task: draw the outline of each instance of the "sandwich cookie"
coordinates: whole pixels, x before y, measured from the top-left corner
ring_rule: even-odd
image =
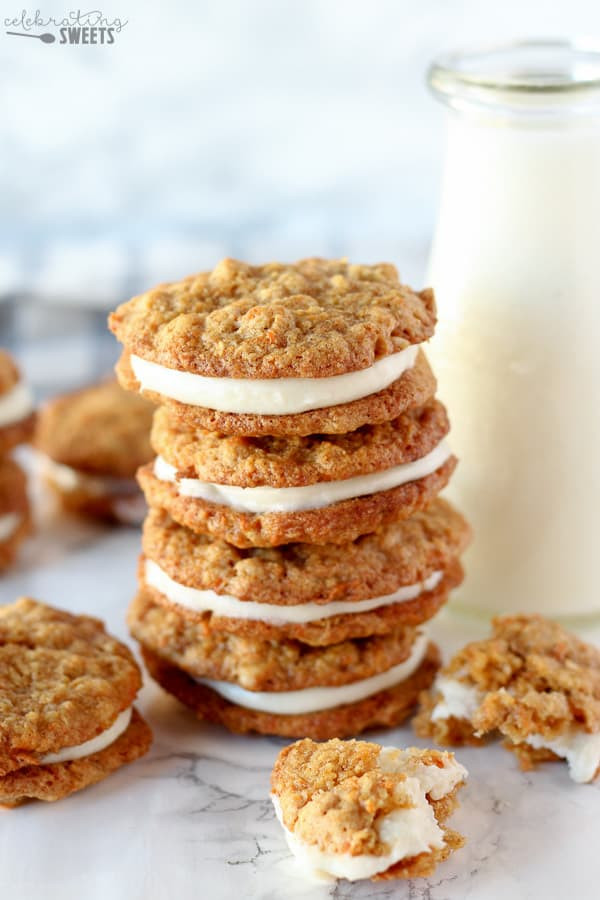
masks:
[[[145,400],[122,390],[116,381],[112,380],[55,398],[40,413],[35,435],[35,444],[41,455],[41,464],[46,480],[58,495],[67,510],[95,517],[131,524],[141,524],[146,508],[135,478],[136,470],[153,456],[149,441],[153,407]]]
[[[164,408],[156,412],[152,433],[152,444],[159,457],[141,469],[138,477],[150,505],[166,509],[174,519],[192,530],[210,533],[240,547],[278,545],[298,541],[313,543],[343,543],[426,506],[446,484],[457,462],[444,439],[449,429],[445,408],[434,399],[423,407],[409,411],[389,422],[363,428],[346,435],[318,435],[290,438],[270,437],[248,438],[174,427]]]
[[[27,598],[22,598],[13,604],[0,609],[0,805],[15,806],[27,799],[53,801],[101,780],[113,771],[143,755],[148,749],[152,740],[151,731],[132,705],[142,682],[140,671],[127,647],[107,634],[101,622],[86,616],[75,616]]]
[[[143,557],[140,564],[140,587],[151,594],[152,600],[213,631],[235,632],[265,639],[293,638],[315,647],[350,639],[386,633],[399,627],[416,626],[431,618],[442,606],[449,590],[461,582],[462,572],[458,559],[470,541],[470,529],[462,516],[445,501],[437,498],[428,509],[346,544],[311,545],[299,543],[277,548],[237,548],[211,536],[197,534],[173,521],[165,511],[151,509],[143,527]]]
[[[347,641],[324,647],[312,647],[293,640],[268,641],[241,635],[206,631],[203,626],[186,620],[174,611],[155,604],[144,591],[139,592],[130,608],[128,620],[132,634],[140,643],[150,674],[171,693],[196,712],[199,717],[222,723],[232,731],[254,731],[285,736],[308,735],[318,740],[337,734],[353,734],[373,726],[397,724],[405,718],[414,704],[419,688],[431,683],[438,665],[438,652],[422,629],[409,628],[399,629],[386,635]]]
[[[446,827],[445,823],[457,805],[457,794],[467,778],[467,771],[450,753],[433,750],[385,748],[370,742],[330,740],[324,744],[305,739],[283,749],[276,760],[271,777],[271,798],[290,850],[297,859],[302,876],[322,881],[409,878],[431,876],[439,863],[464,844],[462,836]]]
[[[490,639],[467,644],[440,673],[431,689],[421,696],[421,709],[413,724],[418,735],[432,737],[441,744],[481,744],[496,733],[502,736],[506,748],[516,754],[523,769],[532,769],[541,761],[567,760],[571,779],[580,783],[593,781],[600,773],[600,650],[582,641],[555,623],[536,615],[519,615],[494,619]]]
[[[17,445],[29,441],[33,433],[35,420],[33,396],[29,388],[21,379],[19,371],[13,359],[7,351],[0,349],[0,456],[4,456]]]
[[[9,457],[0,458],[0,571],[11,565],[15,559],[19,546],[32,530],[30,508],[27,493],[27,486],[25,474],[18,464]]]
[[[349,265],[345,260],[306,259],[291,265],[275,263],[257,267],[226,258],[214,270],[158,287],[120,306],[109,318],[109,326],[126,348],[117,372],[124,388],[139,390],[155,402],[167,405],[175,416],[189,423],[231,434],[280,434],[341,433],[393,417],[433,395],[436,385],[418,347],[432,336],[436,318],[432,291],[414,292],[400,284],[395,268],[387,263],[374,266]]]

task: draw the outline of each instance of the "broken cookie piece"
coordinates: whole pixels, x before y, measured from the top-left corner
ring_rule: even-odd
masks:
[[[289,846],[307,874],[326,879],[342,878],[346,880],[408,878],[430,875],[439,864],[464,843],[463,837],[443,825],[455,808],[458,788],[464,783],[467,773],[451,753],[432,750],[384,748],[372,742],[332,740],[321,744],[305,738],[283,749],[275,764],[271,778],[272,799]]]
[[[580,783],[593,781],[600,769],[600,651],[564,630],[561,626],[538,615],[519,615],[494,619],[491,638],[471,643],[462,649],[438,675],[433,687],[421,695],[421,709],[413,723],[416,733],[445,745],[480,744],[497,731],[505,738],[504,745],[518,756],[522,768],[531,770],[537,763],[549,760],[566,759],[572,779]]]

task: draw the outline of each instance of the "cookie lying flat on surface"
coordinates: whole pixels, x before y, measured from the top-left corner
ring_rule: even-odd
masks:
[[[29,441],[33,432],[35,420],[33,396],[29,388],[21,379],[19,371],[13,359],[7,351],[0,349],[0,456],[4,455],[17,445]]]
[[[129,353],[127,361],[140,388],[163,402],[175,401],[190,406],[243,416],[291,416],[329,407],[333,396],[339,404],[351,403],[384,390],[415,365],[419,345],[434,334],[435,306],[431,291],[415,293],[401,284],[392,265],[360,266],[341,260],[306,259],[291,265],[275,263],[257,267],[225,258],[213,269],[174,283],[161,285],[119,307],[109,318],[110,327]]]
[[[112,380],[55,398],[40,413],[35,436],[35,445],[44,456],[43,467],[46,478],[59,495],[65,508],[88,515],[136,524],[142,521],[145,505],[134,476],[138,468],[154,456],[149,441],[153,407],[145,400],[122,390],[116,381]]]
[[[0,608],[0,805],[14,806],[29,798],[53,801],[96,782],[123,765],[143,755],[151,744],[151,732],[132,705],[141,684],[140,671],[127,647],[106,633],[101,621],[85,616],[75,616],[27,598],[22,598],[14,604]]]
[[[409,878],[431,875],[439,863],[464,844],[462,836],[444,826],[457,804],[456,793],[467,777],[466,769],[456,761],[453,754],[434,750],[384,748],[370,742],[331,740],[324,744],[305,739],[283,749],[276,760],[271,779],[271,797],[290,849],[306,874],[329,880],[340,878],[347,880]]]
[[[208,535],[197,534],[173,521],[164,510],[151,510],[144,524],[143,549],[146,558],[140,564],[141,585],[151,589],[154,602],[173,607],[183,616],[215,630],[250,633],[262,638],[295,638],[311,645],[329,644],[350,638],[386,632],[396,627],[421,624],[437,612],[450,589],[460,582],[463,574],[457,559],[470,541],[470,529],[462,516],[445,501],[437,498],[428,509],[346,544],[314,545],[299,543],[276,548],[240,549]]]
[[[533,614],[494,619],[492,635],[489,639],[472,643],[463,648],[440,673],[430,692],[421,696],[422,708],[413,724],[418,735],[430,737],[443,744],[482,743],[484,738],[498,731],[505,738],[504,746],[517,755],[523,768],[528,769],[545,760],[567,759],[571,777],[578,782],[589,782],[597,776],[600,769],[600,650],[580,640],[555,623]]]
[[[25,474],[16,462],[9,458],[0,458],[0,571],[11,565],[15,559],[19,546],[31,531],[31,515],[27,492],[27,487]]]

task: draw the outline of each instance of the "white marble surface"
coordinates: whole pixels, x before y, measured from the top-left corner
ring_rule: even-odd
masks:
[[[567,897],[589,900],[598,896],[600,858],[596,850],[600,786],[575,786],[563,765],[549,765],[534,773],[520,773],[513,756],[498,747],[462,750],[459,756],[471,773],[453,824],[468,837],[468,844],[428,879],[402,883],[316,885],[306,881],[291,860],[268,798],[270,769],[283,740],[232,736],[217,728],[197,723],[184,709],[152,685],[146,685],[138,703],[155,731],[155,743],[150,755],[97,785],[56,804],[33,803],[11,811],[0,811],[0,897],[15,900],[199,900],[230,900],[234,898],[321,900],[327,898],[358,900],[389,897],[429,900],[562,900]],[[46,507],[36,537],[27,544],[20,565],[0,581],[0,602],[10,602],[23,592],[75,612],[89,612],[103,617],[112,632],[126,639],[124,612],[134,589],[139,533],[128,529],[107,530],[68,519]],[[447,654],[464,637],[474,637],[483,627],[447,616],[435,630]],[[387,745],[418,744],[408,727],[374,736]]]

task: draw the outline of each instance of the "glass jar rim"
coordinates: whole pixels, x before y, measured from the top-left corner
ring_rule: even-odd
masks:
[[[449,52],[439,55],[431,64],[428,71],[428,83],[434,95],[454,108],[474,107],[503,108],[507,111],[543,114],[589,111],[591,105],[600,109],[600,42],[578,41],[559,39],[528,39]]]

